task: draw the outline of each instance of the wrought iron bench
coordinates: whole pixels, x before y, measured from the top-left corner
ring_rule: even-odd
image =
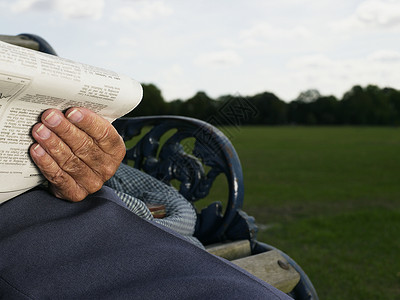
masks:
[[[318,299],[317,294],[310,280],[298,264],[286,254],[272,246],[256,240],[257,228],[254,218],[249,216],[242,210],[244,195],[243,175],[239,158],[233,146],[229,140],[220,130],[208,123],[196,119],[176,116],[155,116],[149,117],[123,118],[116,120],[113,124],[127,143],[136,136],[140,136],[140,140],[128,147],[124,162],[149,174],[166,183],[179,182],[179,191],[187,200],[194,202],[206,197],[216,177],[221,174],[225,175],[228,185],[229,195],[224,209],[219,201],[211,204],[199,212],[195,235],[206,247],[209,252],[221,256],[230,260],[287,293],[295,299]],[[189,143],[188,139],[194,139],[193,143]],[[149,130],[144,134],[140,133]]]
[[[199,212],[195,235],[206,247],[209,252],[223,257],[246,269],[250,272],[287,293],[295,299],[318,299],[317,294],[310,280],[298,264],[286,254],[270,245],[261,242],[256,239],[257,229],[254,218],[247,215],[242,209],[244,196],[243,174],[239,158],[233,146],[227,137],[218,129],[208,123],[196,119],[176,116],[155,116],[153,117],[121,118],[113,123],[128,145],[124,162],[149,174],[166,183],[177,182],[179,191],[189,202],[195,202],[206,197],[209,193],[211,187],[218,175],[222,174],[226,177],[229,193],[224,208],[222,202],[214,202]],[[51,54],[56,55],[54,49],[44,40],[39,36],[28,34],[23,34],[18,36],[0,36],[1,40]],[[129,142],[133,139],[138,140],[133,144]]]

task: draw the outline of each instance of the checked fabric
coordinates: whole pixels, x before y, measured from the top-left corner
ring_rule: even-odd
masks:
[[[119,168],[112,178],[104,184],[115,190],[120,199],[127,205],[128,209],[140,217],[149,220],[153,221],[177,232],[196,245],[203,248],[202,244],[193,236],[197,217],[196,212],[192,204],[188,201],[174,188],[137,169],[131,167],[122,163]],[[147,208],[146,204],[163,204],[166,208],[166,217],[162,219],[157,219],[153,217],[149,209]]]

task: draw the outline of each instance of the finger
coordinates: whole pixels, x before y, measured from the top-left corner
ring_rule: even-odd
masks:
[[[95,143],[94,139],[67,120],[61,112],[55,109],[51,109],[42,114],[42,119],[44,126],[35,125],[32,135],[60,165],[64,169],[65,161],[74,162],[73,156],[77,157],[89,167],[100,177],[105,181],[109,179],[114,173],[122,158],[117,155],[111,155],[105,152]]]
[[[53,162],[54,160],[55,164],[50,170],[52,171],[51,176],[55,171],[59,172],[57,167],[74,179],[79,184],[90,193],[97,191],[100,187],[98,185],[108,179],[104,179],[101,174],[97,173],[77,156],[71,150],[59,137],[42,124],[38,123],[33,127],[32,136],[37,140],[41,147],[47,154],[44,158],[46,163]]]
[[[49,109],[43,113],[41,118],[44,125],[57,135],[74,153],[78,154],[82,153],[81,157],[82,156],[87,156],[87,152],[84,150],[91,149],[97,147],[92,138],[88,136],[85,132],[81,130],[66,119],[64,115],[58,110],[54,109]]]
[[[30,149],[30,154],[35,163],[39,168],[42,173],[49,182],[52,190],[55,196],[72,201],[79,201],[84,199],[89,193],[89,192],[75,181],[68,173],[61,169],[58,165],[46,151],[38,144],[33,144]]]
[[[123,141],[113,126],[106,120],[87,109],[81,108],[67,110],[66,114],[71,120],[66,119],[60,111],[53,109],[47,110],[42,116],[42,122],[54,132],[71,148],[72,152],[93,169],[100,174],[107,180],[113,175],[125,154],[125,146]],[[77,123],[71,124],[70,120]]]
[[[65,114],[68,120],[75,125],[92,137],[96,143],[103,151],[111,155],[115,155],[118,151],[118,154],[122,152],[125,154],[125,148],[124,143],[121,137],[111,123],[95,113],[87,109],[83,108],[70,108]]]

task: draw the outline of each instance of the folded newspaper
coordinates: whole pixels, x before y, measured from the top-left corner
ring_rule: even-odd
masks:
[[[75,106],[88,108],[102,116],[110,122],[134,109],[142,99],[142,89],[140,84],[132,79],[117,73],[28,49],[0,42],[0,182],[0,203],[18,195],[42,183],[45,179],[30,158],[28,151],[30,146],[33,142],[31,131],[32,126],[39,121],[41,113],[48,108],[56,108],[63,110]]]

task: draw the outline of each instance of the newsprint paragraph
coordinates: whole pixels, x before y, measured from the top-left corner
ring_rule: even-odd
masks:
[[[31,160],[28,151],[30,146],[33,142],[30,131],[33,125],[38,122],[42,112],[49,108],[56,108],[63,110],[75,106],[88,108],[102,116],[111,122],[135,108],[142,99],[142,87],[138,82],[126,76],[107,70],[75,62],[70,60],[1,42],[0,43],[0,183],[0,203],[1,203],[42,183],[44,178]]]

